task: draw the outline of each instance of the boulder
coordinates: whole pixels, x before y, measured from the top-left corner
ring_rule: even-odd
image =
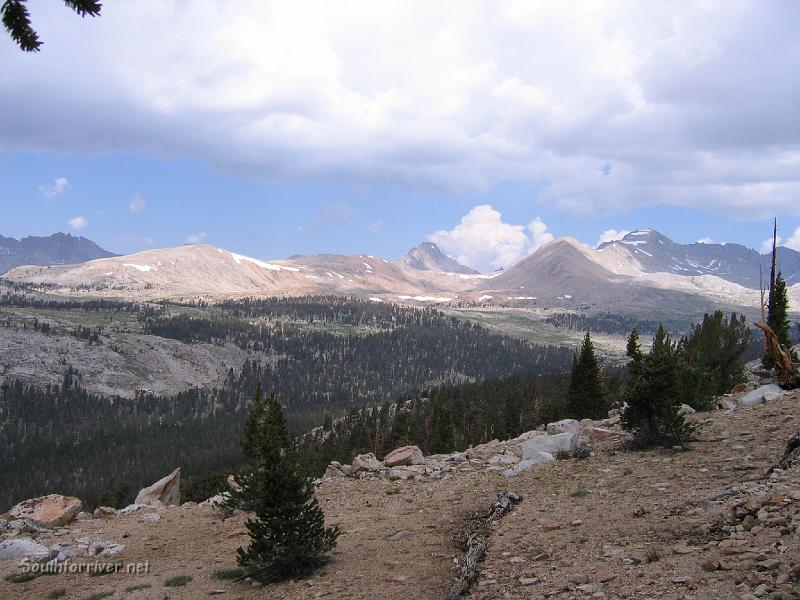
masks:
[[[556,422],[547,424],[546,431],[548,435],[555,435],[568,432],[572,432],[576,435],[580,435],[581,431],[581,423],[574,419],[566,419]]]
[[[556,454],[560,452],[572,452],[580,447],[580,441],[578,436],[573,432],[565,432],[560,434],[534,437],[525,442],[522,446],[522,460],[534,459],[541,453]]]
[[[415,465],[424,463],[424,457],[420,449],[416,446],[405,446],[396,449],[389,453],[384,459],[383,464],[389,468],[400,466]]]
[[[347,476],[341,469],[341,465],[332,462],[327,468],[323,477],[323,479],[343,478]]]
[[[83,506],[81,500],[75,497],[70,497],[54,494],[23,501],[15,506],[8,513],[14,519],[29,519],[40,523],[48,527],[60,527],[71,523],[82,510]]]
[[[118,514],[123,515],[128,515],[138,511],[138,510],[150,507],[147,505],[134,503],[123,508],[118,511]]]
[[[503,472],[503,476],[508,477],[514,477],[525,471],[526,471],[537,465],[555,461],[555,457],[551,454],[544,452],[536,452],[535,454],[531,453],[530,458],[525,459]]]
[[[514,465],[520,462],[520,458],[512,454],[497,454],[488,459],[487,463],[490,465]]]
[[[29,538],[17,538],[15,539],[7,540],[0,543],[0,561],[12,559],[16,559],[29,558],[38,561],[50,560],[50,550],[45,546]]]
[[[747,392],[749,386],[745,383],[739,383],[732,389],[733,393],[740,394]]]
[[[352,472],[357,473],[363,471],[380,471],[383,467],[382,463],[377,459],[373,453],[369,453],[365,454],[362,454],[355,457],[352,462]]]
[[[775,399],[782,395],[784,391],[781,387],[775,384],[768,384],[760,387],[750,392],[741,398],[739,400],[740,405],[749,407],[756,406]]]
[[[687,404],[682,404],[678,412],[682,415],[690,415],[695,413],[696,411],[694,408]]]
[[[116,516],[117,510],[111,507],[105,506],[101,506],[96,508],[92,516],[96,519],[100,518],[104,518]]]
[[[602,441],[606,440],[619,438],[623,435],[622,432],[602,427],[593,427],[590,433],[591,439],[595,441]]]
[[[235,476],[231,474],[227,479],[227,484],[230,489],[235,492],[241,492],[242,488],[236,481]]]
[[[158,505],[180,505],[180,479],[181,469],[179,467],[170,474],[161,479],[150,486],[143,489],[139,492],[135,500],[135,504]]]

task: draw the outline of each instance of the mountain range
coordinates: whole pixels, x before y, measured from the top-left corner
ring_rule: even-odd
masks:
[[[24,265],[39,265],[44,266],[82,263],[91,260],[115,256],[114,254],[103,249],[87,238],[61,233],[56,233],[46,237],[29,236],[18,240],[14,238],[0,235],[0,275],[13,268]]]
[[[768,277],[769,257],[735,244],[678,244],[653,229],[641,229],[594,249],[568,237],[556,239],[506,270],[482,275],[443,253],[435,244],[427,242],[414,248],[401,260],[391,261],[369,255],[344,255],[326,254],[265,261],[203,244],[192,244],[116,257],[102,258],[76,265],[52,266],[20,266],[4,275],[8,280],[33,284],[45,284],[66,293],[147,298],[236,297],[266,295],[343,294],[367,297],[375,301],[400,301],[414,303],[480,302],[486,304],[513,304],[623,311],[645,308],[659,311],[700,310],[708,306],[757,308],[760,302],[759,269]],[[790,287],[790,302],[794,311],[800,309],[800,252],[780,247],[777,260]]]

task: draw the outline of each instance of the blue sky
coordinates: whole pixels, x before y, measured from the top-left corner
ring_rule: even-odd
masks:
[[[450,230],[476,205],[489,204],[501,213],[505,223],[526,224],[538,215],[555,237],[569,235],[593,246],[603,231],[653,227],[679,242],[689,243],[707,237],[720,242],[738,242],[757,249],[770,232],[770,220],[747,221],[727,219],[714,212],[661,205],[640,207],[601,216],[575,216],[536,201],[543,186],[526,182],[504,182],[481,194],[445,192],[429,188],[335,182],[265,181],[219,172],[195,160],[163,160],[130,155],[88,156],[58,156],[48,153],[11,155],[0,163],[0,209],[4,215],[1,234],[16,237],[64,231],[88,237],[113,252],[126,253],[181,244],[194,239],[259,257],[280,258],[294,254],[337,253],[367,253],[395,259],[438,230]],[[65,190],[50,198],[41,188],[62,177],[69,182]],[[797,218],[782,217],[781,230],[793,231],[800,223]],[[137,195],[145,200],[144,208],[133,214],[130,200]],[[88,223],[80,229],[71,228],[68,221],[82,215]]]
[[[603,232],[652,227],[683,243],[705,238],[758,248],[769,235],[771,216],[778,216],[784,244],[800,249],[800,54],[794,24],[800,20],[800,3],[724,2],[617,2],[611,11],[604,2],[461,2],[347,3],[240,0],[233,11],[206,0],[167,3],[151,0],[104,5],[101,18],[81,20],[57,2],[30,0],[33,21],[45,43],[40,53],[24,54],[0,34],[0,234],[17,237],[71,230],[121,254],[199,240],[265,259],[319,252],[368,253],[394,259],[424,239],[437,239],[447,252],[486,270],[522,257],[555,236],[570,235],[593,246]]]

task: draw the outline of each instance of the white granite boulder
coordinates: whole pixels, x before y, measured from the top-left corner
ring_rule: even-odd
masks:
[[[424,457],[420,449],[416,446],[404,446],[391,451],[384,459],[383,463],[385,467],[390,468],[401,466],[424,464]]]
[[[534,459],[541,453],[555,454],[563,452],[571,453],[580,447],[580,441],[578,435],[573,432],[566,432],[558,434],[534,437],[522,444],[522,460]]]
[[[572,432],[576,435],[581,435],[581,423],[574,419],[566,419],[556,422],[547,424],[546,429],[546,433],[549,435],[555,435],[568,432]]]
[[[521,461],[512,467],[503,472],[504,477],[514,477],[525,471],[530,469],[537,465],[555,461],[555,458],[552,454],[544,452],[536,452],[529,455],[530,457]]]
[[[180,505],[180,481],[181,469],[179,467],[170,474],[149,486],[140,490],[135,500],[135,504],[158,505]]]
[[[362,454],[355,457],[352,462],[352,472],[353,474],[364,471],[371,472],[379,471],[383,468],[383,464],[377,459],[373,453],[368,453],[366,454]]]
[[[738,400],[740,405],[748,407],[757,406],[777,398],[784,394],[784,390],[779,386],[775,384],[768,384],[760,387],[750,392]]]
[[[44,561],[50,559],[50,550],[45,546],[29,538],[17,538],[4,541],[0,543],[0,561],[12,559],[18,559],[27,558],[39,561]]]

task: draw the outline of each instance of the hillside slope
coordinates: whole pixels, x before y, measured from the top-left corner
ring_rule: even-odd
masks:
[[[468,598],[640,598],[651,597],[709,599],[762,597],[793,598],[800,592],[800,546],[796,543],[800,513],[800,464],[766,478],[767,469],[780,458],[786,441],[799,427],[794,414],[800,391],[759,407],[691,416],[701,428],[690,450],[622,451],[612,444],[599,444],[588,460],[565,460],[538,466],[509,481],[476,461],[439,479],[396,481],[348,478],[325,481],[316,491],[329,523],[343,529],[331,562],[307,580],[260,587],[219,579],[214,573],[235,567],[235,548],[247,542],[243,515],[222,519],[211,508],[194,505],[141,510],[130,515],[76,522],[58,531],[47,530],[37,537],[42,544],[69,543],[75,539],[106,539],[126,546],[114,559],[126,563],[149,563],[149,573],[139,575],[111,574],[99,578],[69,573],[16,584],[0,579],[0,597],[35,598],[63,588],[68,599],[104,592],[119,594],[132,585],[140,588],[131,599],[200,598],[214,592],[244,599],[278,597],[296,600],[326,597],[368,600],[444,599],[458,574],[453,561],[461,555],[454,541],[475,514],[484,514],[498,493],[510,488],[522,495],[522,501],[489,531],[487,559]],[[167,588],[165,581],[180,576],[191,577],[184,587]],[[0,577],[17,572],[15,561],[0,562]],[[144,522],[142,514],[157,514],[158,522]]]

